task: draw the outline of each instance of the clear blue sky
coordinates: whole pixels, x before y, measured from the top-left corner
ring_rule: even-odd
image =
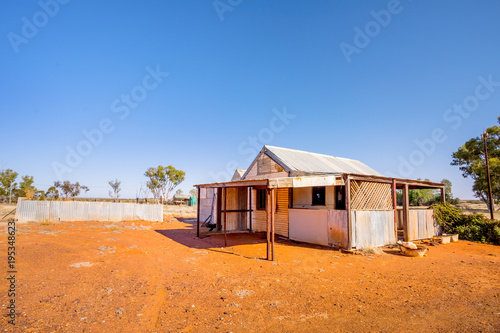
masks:
[[[266,144],[358,159],[384,174],[407,178],[451,179],[455,196],[465,199],[473,198],[470,180],[463,179],[458,168],[450,165],[452,152],[469,139],[495,123],[500,111],[500,3],[496,1],[287,1],[94,1],[42,0],[38,1],[7,1],[0,15],[0,101],[2,137],[0,148],[0,169],[10,168],[22,175],[33,175],[37,188],[46,190],[58,177],[90,186],[88,197],[107,196],[109,179],[119,178],[122,182],[122,197],[134,197],[148,167],[169,164],[186,171],[186,181],[180,186],[186,193],[194,184],[219,181],[226,169],[246,168],[257,151],[251,147]],[[291,116],[282,121],[284,110]],[[466,105],[461,112],[454,105]]]

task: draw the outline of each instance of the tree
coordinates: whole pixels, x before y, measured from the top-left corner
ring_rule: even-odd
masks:
[[[455,152],[452,155],[452,160],[451,165],[459,166],[464,178],[470,177],[474,180],[473,189],[474,195],[484,201],[488,203],[488,186],[486,174],[485,159],[484,143],[480,137],[476,137],[469,140]],[[488,134],[487,147],[489,159],[490,170],[490,174],[493,196],[495,202],[500,201],[500,127],[497,125],[485,129]],[[500,116],[498,120],[500,124]]]
[[[160,167],[163,168],[161,165],[157,168],[151,167],[145,172],[145,176],[149,178],[149,181],[147,181],[146,185],[153,195],[153,196],[157,203],[159,199],[161,194],[161,185],[165,178],[165,176],[162,171],[159,171]]]
[[[190,190],[189,193],[191,196],[197,196],[197,190],[198,189],[194,188]]]
[[[182,189],[179,189],[174,193],[180,195],[184,192],[183,191]]]
[[[30,176],[26,175],[22,177],[22,181],[19,184],[18,196],[21,197],[26,197],[27,199],[31,199],[35,194],[38,190],[33,185],[34,181],[32,176]]]
[[[7,169],[5,170],[0,171],[0,182],[2,186],[0,195],[1,194],[5,194],[3,195],[9,196],[9,203],[11,203],[12,196],[12,192],[16,190],[18,184],[14,182],[17,177],[19,173],[15,172],[11,169]]]
[[[61,190],[65,197],[65,199],[76,197],[80,194],[81,190],[82,191],[88,192],[89,190],[87,186],[81,185],[77,182],[73,184],[69,181],[65,181],[61,182],[60,181],[56,181],[55,183],[54,181],[54,187]]]
[[[162,198],[166,200],[169,196],[172,191],[177,186],[184,181],[185,175],[184,171],[175,169],[174,167],[170,165],[166,167],[160,165],[156,168],[152,167],[145,172],[145,176],[149,178],[149,180],[146,184],[153,194],[158,203],[158,199]]]
[[[428,205],[434,203],[436,196],[432,189],[419,189],[417,190],[410,190],[408,191],[409,201],[410,205],[415,206],[421,206]],[[425,179],[425,181],[429,181],[429,179]],[[418,178],[419,181],[422,178]]]
[[[451,181],[447,179],[443,179],[440,183],[445,184],[445,201],[452,204],[458,204],[460,200],[458,199],[460,198],[454,198],[452,191],[452,185]],[[441,194],[439,194],[437,198],[436,202],[440,202],[441,200]]]
[[[122,182],[117,179],[113,180],[115,181],[110,181],[107,183],[111,186],[112,190],[112,191],[109,192],[110,197],[114,197],[116,201],[120,195],[119,194],[119,193],[121,190],[120,186]]]
[[[45,194],[45,196],[50,200],[55,200],[59,199],[59,192],[55,186],[50,186]]]

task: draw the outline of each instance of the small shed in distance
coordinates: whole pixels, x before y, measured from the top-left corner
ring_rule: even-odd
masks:
[[[190,195],[176,194],[175,194],[172,199],[175,204],[179,205],[183,204],[187,205],[189,203]]]

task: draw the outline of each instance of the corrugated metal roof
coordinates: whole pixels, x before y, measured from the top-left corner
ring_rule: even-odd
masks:
[[[297,150],[265,145],[263,151],[290,172],[319,173],[346,173],[366,175],[370,175],[383,176],[383,175],[358,160],[343,158],[320,154]]]

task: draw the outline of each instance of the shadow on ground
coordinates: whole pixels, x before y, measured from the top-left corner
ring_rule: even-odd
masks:
[[[175,219],[183,224],[185,228],[172,229],[154,230],[159,234],[168,238],[178,243],[191,248],[202,249],[223,253],[236,255],[251,259],[267,259],[248,256],[240,254],[233,247],[248,245],[255,245],[260,244],[266,246],[266,232],[247,232],[227,233],[226,237],[227,241],[227,246],[225,246],[225,238],[223,233],[215,232],[210,232],[208,228],[202,227],[200,231],[200,237],[196,237],[197,227],[196,219],[181,217],[175,217]],[[330,251],[339,251],[336,248],[298,242],[286,239],[276,235],[275,238],[275,243],[286,247],[297,247],[315,249]]]

